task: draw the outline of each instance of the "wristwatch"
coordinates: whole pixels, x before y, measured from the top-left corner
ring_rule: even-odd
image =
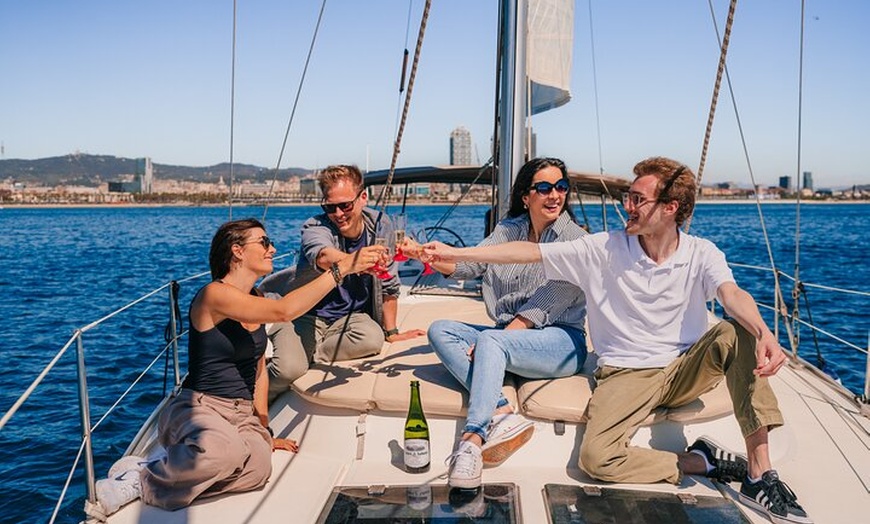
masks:
[[[340,286],[343,280],[343,275],[341,275],[341,272],[337,262],[333,262],[330,266],[330,271],[335,282],[336,287]]]
[[[391,328],[393,329],[386,330],[384,331],[385,335],[386,338],[390,337],[399,333],[399,329],[397,328]]]

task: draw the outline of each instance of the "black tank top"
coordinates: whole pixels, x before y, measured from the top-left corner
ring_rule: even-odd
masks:
[[[188,354],[188,374],[181,387],[224,398],[253,400],[253,395],[256,378],[257,363],[265,351],[267,340],[265,328],[262,324],[255,331],[249,331],[236,320],[226,319],[214,327],[204,332],[199,332],[191,325],[189,337]]]

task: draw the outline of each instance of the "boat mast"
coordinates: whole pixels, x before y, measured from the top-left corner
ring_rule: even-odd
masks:
[[[501,48],[500,81],[497,148],[498,146],[497,180],[498,204],[496,217],[502,218],[510,207],[510,192],[514,175],[525,160],[525,122],[527,95],[526,64],[526,36],[528,9],[526,0],[500,0],[501,17]]]

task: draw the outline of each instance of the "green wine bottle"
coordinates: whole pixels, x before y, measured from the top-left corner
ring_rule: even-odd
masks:
[[[416,473],[428,471],[430,466],[430,439],[428,425],[423,410],[421,402],[419,381],[413,379],[410,383],[411,391],[410,404],[404,431],[404,463],[406,471]]]

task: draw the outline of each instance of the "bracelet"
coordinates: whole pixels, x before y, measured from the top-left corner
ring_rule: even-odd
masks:
[[[330,267],[330,271],[337,287],[342,284],[343,278],[340,269],[337,262],[333,262]]]
[[[393,329],[385,330],[384,332],[386,337],[390,337],[391,336],[396,335],[399,333],[399,329],[397,328],[391,328]]]

